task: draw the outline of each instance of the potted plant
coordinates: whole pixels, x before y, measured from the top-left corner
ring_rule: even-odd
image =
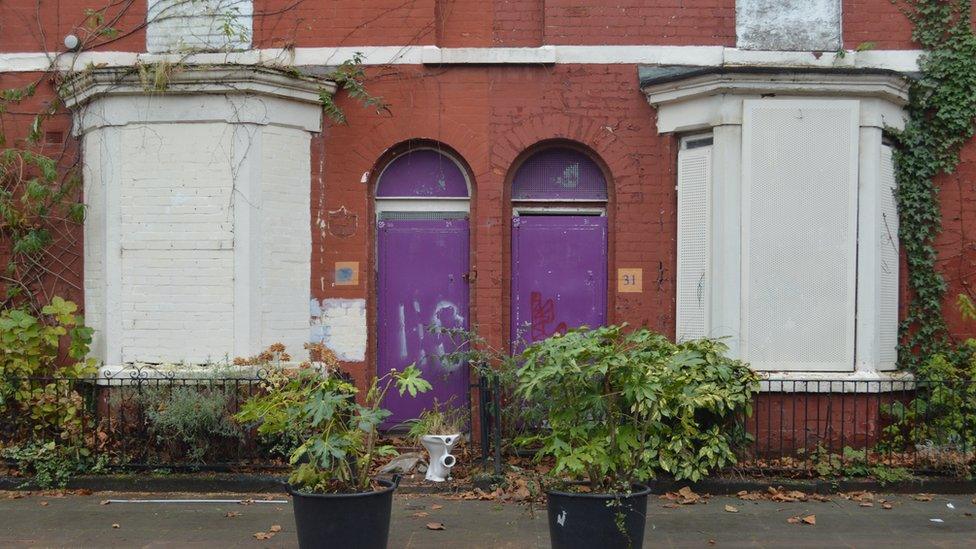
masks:
[[[237,417],[244,421],[257,421],[259,434],[294,433],[298,429],[304,439],[290,455],[290,462],[294,468],[288,480],[287,491],[292,495],[299,545],[306,548],[323,546],[377,548],[387,547],[393,493],[400,479],[374,479],[371,475],[379,459],[397,455],[393,446],[379,444],[377,428],[391,413],[379,406],[390,388],[414,396],[432,388],[412,364],[401,372],[394,370],[373,380],[360,404],[356,399],[358,389],[335,371],[322,371],[312,368],[300,369],[287,381],[266,394],[251,399],[245,403]]]
[[[645,483],[658,472],[670,473],[677,479],[697,480],[711,468],[734,463],[733,443],[740,432],[733,427],[736,414],[749,411],[752,394],[758,389],[758,379],[745,363],[727,358],[723,343],[710,339],[674,344],[663,336],[644,329],[629,332],[624,326],[579,329],[532,344],[519,357],[522,364],[516,373],[518,395],[545,406],[546,428],[519,438],[518,444],[537,448],[536,458],[555,458],[547,483],[549,527],[552,547],[642,547],[649,487]]]
[[[428,452],[428,465],[425,477],[427,481],[442,482],[449,478],[450,471],[457,463],[456,457],[451,453],[454,447],[460,442],[468,424],[468,415],[463,408],[453,407],[449,403],[442,405],[435,399],[433,408],[424,411],[418,419],[411,421],[411,426],[408,433],[413,439],[417,445],[422,445]]]

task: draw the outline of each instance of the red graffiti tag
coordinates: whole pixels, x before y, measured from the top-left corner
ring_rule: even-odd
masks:
[[[564,333],[568,330],[565,322],[558,323],[552,332],[548,332],[547,326],[555,321],[555,305],[552,298],[547,299],[543,302],[542,296],[540,292],[533,291],[530,295],[530,308],[531,312],[530,335],[530,341],[538,341],[544,339],[557,332]]]

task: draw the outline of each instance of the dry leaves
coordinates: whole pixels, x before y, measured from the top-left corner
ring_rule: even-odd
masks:
[[[229,518],[234,518],[240,516],[241,514],[240,512],[232,511],[225,513],[224,517]]]
[[[767,490],[772,501],[781,502],[795,502],[799,501],[803,502],[807,501],[808,497],[806,493],[796,490],[784,491],[782,487],[774,488],[769,486]]]
[[[116,523],[113,523],[111,526],[111,528],[115,529],[119,529],[120,528],[120,524]]]
[[[40,504],[40,506],[48,506],[49,504],[50,503],[46,501],[42,501],[38,504]]]
[[[757,492],[749,492],[744,490],[737,493],[738,498],[742,500],[749,501],[757,501],[765,499],[764,494]]]
[[[443,508],[443,505],[437,504],[432,504],[431,507],[432,510],[438,510]]]
[[[816,515],[808,515],[803,517],[797,516],[793,516],[787,519],[787,522],[791,524],[799,524],[816,525]]]
[[[269,540],[282,530],[281,526],[277,524],[273,524],[269,529],[269,531],[265,532],[257,532],[253,534],[253,537],[258,540]]]
[[[691,505],[699,503],[706,503],[705,497],[695,493],[690,487],[684,486],[676,492],[668,492],[661,498],[663,498],[681,505]],[[673,503],[670,505],[666,504],[665,507],[674,507]]]
[[[443,523],[437,522],[431,522],[426,524],[426,528],[430,530],[445,530],[445,527]]]
[[[111,501],[107,499],[105,500],[101,500],[99,503],[99,505],[108,505],[112,502]]]
[[[922,502],[928,502],[933,500],[933,494],[919,493],[921,494],[915,494],[911,496],[914,500]]]
[[[731,513],[738,513],[738,509],[734,506],[730,505],[725,505],[724,508],[725,511]]]
[[[414,518],[421,518],[428,517],[429,513],[421,511],[417,512],[416,512],[411,515]]]

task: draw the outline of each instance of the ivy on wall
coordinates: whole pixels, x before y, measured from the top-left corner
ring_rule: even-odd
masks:
[[[901,330],[899,357],[902,367],[912,370],[932,356],[951,351],[951,341],[942,308],[947,285],[937,266],[938,254],[934,242],[943,225],[935,176],[955,171],[961,148],[973,136],[976,117],[976,38],[972,26],[972,0],[900,0],[903,11],[914,25],[913,38],[925,51],[919,61],[920,75],[912,83],[908,108],[909,119],[904,129],[894,134],[898,146],[895,155],[901,245],[907,258],[910,299]]]

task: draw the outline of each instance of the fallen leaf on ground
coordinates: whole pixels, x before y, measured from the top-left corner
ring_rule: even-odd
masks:
[[[709,539],[708,542],[709,545],[715,545],[716,541],[713,539]]]
[[[803,517],[797,516],[793,516],[787,519],[787,522],[791,524],[801,524],[816,525],[816,515],[808,515]]]
[[[423,518],[429,516],[429,513],[421,511],[420,512],[416,512],[411,515],[412,517],[417,518]]]
[[[253,534],[253,537],[258,540],[266,540],[270,539],[275,535],[274,533],[266,532],[257,532]]]
[[[76,495],[84,496],[88,496],[92,495],[93,491],[90,489],[84,488],[80,488],[82,489],[77,489],[75,492]]]
[[[437,504],[432,504],[431,507],[432,510],[438,510],[443,508],[443,505]]]
[[[749,501],[758,501],[764,499],[763,494],[756,492],[749,492],[744,490],[737,493],[738,499]]]
[[[119,529],[120,527],[120,525],[118,523],[114,523],[110,526],[114,529]]]
[[[933,495],[932,494],[928,494],[920,493],[921,494],[916,494],[912,495],[912,498],[917,501],[920,501],[925,502],[932,501],[933,497]]]
[[[108,505],[112,502],[111,501],[106,499],[107,500],[101,500],[99,504],[102,505]]]
[[[49,502],[45,501],[41,501],[40,504],[42,506],[48,506],[49,504]]]
[[[874,504],[870,502],[862,502],[858,505],[861,507],[873,507]]]
[[[275,524],[270,527],[269,531],[273,533],[281,532],[282,528],[279,524]]]
[[[725,505],[724,508],[725,511],[731,513],[737,513],[738,509],[734,506],[730,505]]]
[[[241,513],[233,511],[229,511],[231,512],[227,512],[224,516],[228,518],[232,518],[237,517],[241,515]]]
[[[698,494],[696,494],[689,486],[684,486],[676,492],[668,492],[663,497],[669,500],[674,501],[682,505],[686,505],[695,504],[701,502],[703,498]]]
[[[444,524],[439,522],[431,522],[426,524],[426,528],[430,530],[444,530],[445,528]]]
[[[891,510],[893,507],[894,506],[890,503],[883,503],[882,506],[883,509],[887,510]]]
[[[820,502],[828,502],[832,501],[830,497],[825,495],[819,494],[811,494],[809,497],[814,500]]]

